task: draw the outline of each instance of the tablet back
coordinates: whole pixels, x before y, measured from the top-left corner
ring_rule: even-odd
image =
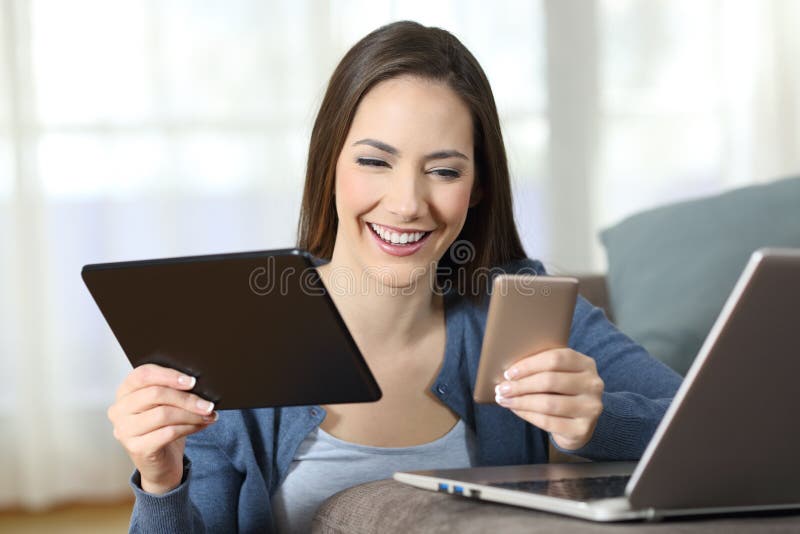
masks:
[[[316,271],[308,253],[298,249],[277,250],[87,265],[82,270],[83,280],[134,368],[147,362],[175,368],[198,378],[194,392],[216,403],[218,409],[363,402],[379,400],[381,391]]]

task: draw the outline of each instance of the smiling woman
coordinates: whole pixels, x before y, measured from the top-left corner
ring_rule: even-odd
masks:
[[[318,272],[384,393],[373,403],[286,407],[218,412],[189,392],[195,380],[170,369],[147,364],[134,370],[120,386],[116,401],[107,411],[116,435],[137,467],[131,482],[137,497],[131,525],[136,532],[264,531],[309,532],[314,511],[326,498],[349,486],[387,477],[400,470],[547,462],[549,445],[592,459],[630,459],[639,457],[680,384],[680,377],[612,326],[601,311],[579,297],[573,316],[569,346],[526,356],[507,369],[507,380],[497,386],[496,403],[478,405],[471,398],[486,318],[489,275],[501,272],[547,274],[540,262],[526,258],[513,218],[508,166],[493,94],[482,68],[461,42],[445,30],[401,21],[379,28],[362,39],[345,55],[332,77],[313,127],[297,243],[316,255]],[[339,275],[356,283],[340,291]],[[465,256],[456,249],[465,243],[469,250]]]

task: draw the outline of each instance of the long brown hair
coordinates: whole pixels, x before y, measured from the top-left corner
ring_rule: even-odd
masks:
[[[464,100],[472,115],[476,180],[482,196],[476,205],[470,208],[462,231],[438,263],[439,283],[446,283],[474,300],[486,294],[487,276],[473,276],[478,269],[489,270],[510,261],[526,257],[514,220],[507,159],[495,102],[488,79],[476,59],[456,37],[443,29],[423,26],[409,20],[386,25],[368,34],[348,51],[332,75],[311,134],[305,185],[298,227],[298,246],[321,258],[331,259],[338,223],[334,197],[336,164],[360,100],[376,83],[403,75],[410,75],[445,83]]]

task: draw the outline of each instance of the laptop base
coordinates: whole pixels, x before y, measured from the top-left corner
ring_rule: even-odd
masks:
[[[527,465],[434,470],[395,473],[394,480],[423,489],[446,493],[467,498],[517,506],[565,515],[597,522],[642,521],[656,521],[670,517],[740,513],[800,509],[800,503],[772,505],[670,509],[634,509],[624,495],[617,497],[580,500],[569,499],[546,494],[547,488],[537,492],[506,488],[497,484],[505,485],[530,481],[560,481],[566,479],[580,480],[590,478],[631,476],[637,462],[594,462],[585,463]]]

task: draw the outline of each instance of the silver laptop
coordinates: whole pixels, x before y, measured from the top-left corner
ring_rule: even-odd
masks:
[[[800,508],[800,287],[800,249],[760,249],[752,255],[640,461],[514,466],[399,472],[394,475],[395,480],[425,489],[600,521],[655,519],[667,516]]]

